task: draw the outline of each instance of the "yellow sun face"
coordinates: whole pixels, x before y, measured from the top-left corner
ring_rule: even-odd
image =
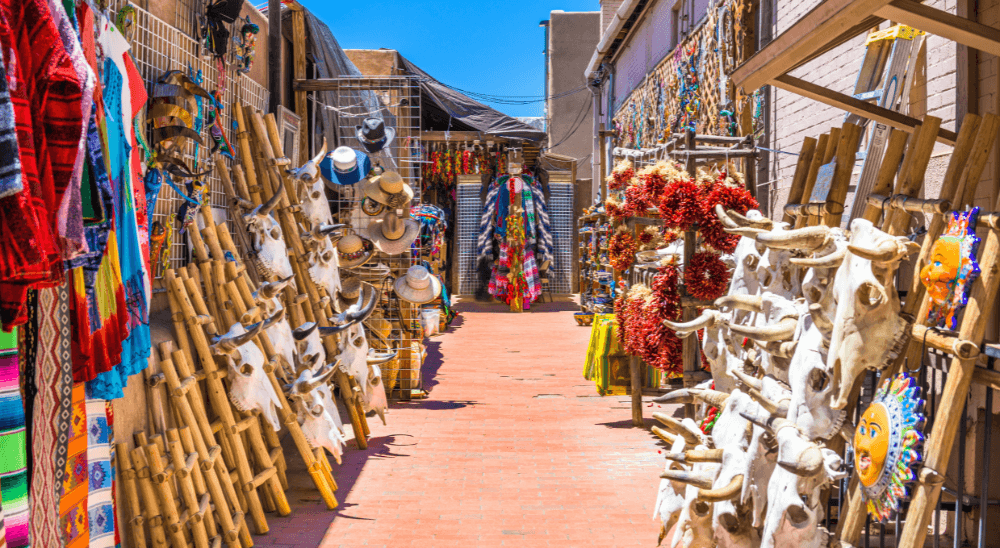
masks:
[[[941,238],[932,246],[932,256],[930,261],[920,272],[921,279],[932,299],[940,301],[947,299],[951,287],[955,282],[958,276],[962,261],[960,241],[954,238]]]
[[[865,412],[861,419],[854,438],[855,454],[855,464],[862,484],[869,488],[878,480],[882,473],[889,447],[890,437],[888,414],[885,405],[878,403],[873,403]]]

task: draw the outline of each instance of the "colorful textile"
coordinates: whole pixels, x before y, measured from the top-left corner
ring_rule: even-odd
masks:
[[[23,185],[18,145],[18,138],[13,108],[7,82],[6,71],[2,56],[0,56],[0,198],[8,197],[23,191]]]
[[[60,488],[60,499],[59,504],[61,543],[65,548],[84,548],[89,546],[88,485],[87,446],[87,422],[85,398],[85,388],[83,383],[76,383],[72,390],[72,411],[68,444],[68,454]]]
[[[35,383],[38,389],[32,414],[32,467],[30,481],[30,498],[33,504],[30,519],[30,532],[34,545],[39,546],[60,546],[59,493],[66,464],[72,403],[72,368],[71,359],[68,291],[64,285],[57,288],[38,290],[37,305],[38,340],[36,350]]]
[[[14,548],[30,546],[29,533],[29,507],[26,462],[25,427],[25,420],[19,382],[18,349],[18,338],[16,329],[11,332],[0,332],[0,495],[2,499],[7,547]]]
[[[107,409],[109,405],[107,400],[87,398],[86,403],[87,437],[88,493],[87,500],[91,548],[112,548],[115,543],[114,511],[112,500],[113,471],[110,458],[111,450],[111,436]]]

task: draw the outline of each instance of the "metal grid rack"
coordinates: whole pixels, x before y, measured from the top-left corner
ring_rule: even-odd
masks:
[[[572,293],[573,263],[573,247],[575,243],[574,233],[575,229],[574,208],[574,185],[570,183],[562,183],[550,182],[548,186],[548,195],[547,204],[554,247],[553,252],[554,258],[549,270],[550,292],[554,294],[568,294]]]
[[[415,77],[399,76],[379,77],[344,77],[332,79],[336,103],[331,105],[314,104],[333,110],[338,144],[362,149],[356,137],[356,128],[369,116],[383,119],[387,128],[394,128],[396,132],[393,142],[383,150],[369,156],[373,167],[397,172],[414,191],[414,205],[420,201],[421,160],[420,152],[421,126],[421,99],[419,83]],[[421,388],[420,358],[407,351],[423,339],[419,323],[419,308],[402,303],[391,289],[391,280],[404,274],[409,267],[417,263],[419,256],[410,251],[396,255],[377,254],[367,265],[342,273],[342,278],[354,273],[382,290],[381,314],[394,325],[390,343],[400,350],[400,369],[394,395],[409,396],[411,391]],[[381,216],[370,217],[361,210],[362,196],[360,185],[343,186],[331,194],[330,205],[338,222],[350,225],[362,235],[367,235],[367,226]],[[404,332],[416,333],[415,338]]]
[[[478,276],[476,270],[476,251],[479,229],[483,206],[481,197],[482,183],[465,183],[457,185],[456,198],[456,221],[455,238],[457,239],[459,271],[457,294],[462,295],[470,295],[475,293],[478,288]]]
[[[219,73],[213,60],[199,57],[200,45],[187,34],[136,6],[135,33],[131,41],[131,52],[140,74],[148,87],[168,70],[201,71],[204,78],[202,85],[208,91],[219,89]],[[221,103],[225,106],[221,113],[221,124],[232,144],[235,133],[231,104],[244,103],[261,110],[266,110],[269,95],[266,89],[249,78],[227,67]],[[163,185],[156,203],[153,220],[166,224],[171,213],[176,213],[184,199],[167,185]],[[216,212],[217,222],[228,221],[228,208],[226,196],[217,176],[213,170],[206,178],[210,189],[209,200]],[[195,144],[189,143],[183,157],[196,172],[213,167],[215,162],[208,155],[209,148],[201,147],[195,158]],[[181,268],[189,259],[189,251],[184,238],[174,237],[170,252],[169,268]],[[112,0],[111,9],[116,10],[129,3],[125,0]],[[201,134],[207,145],[210,139],[205,127]],[[183,188],[183,181],[176,181],[178,188]],[[145,139],[152,144],[148,132]]]

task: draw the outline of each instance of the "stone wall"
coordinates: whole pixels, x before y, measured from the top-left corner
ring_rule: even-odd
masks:
[[[548,141],[551,152],[583,160],[577,166],[577,178],[589,179],[592,173],[589,158],[593,142],[592,128],[593,112],[593,97],[589,89],[558,97],[586,85],[584,73],[599,39],[600,14],[596,12],[563,12],[555,11],[550,14],[548,51],[549,66],[547,70],[549,95],[555,97],[547,102],[547,123]]]

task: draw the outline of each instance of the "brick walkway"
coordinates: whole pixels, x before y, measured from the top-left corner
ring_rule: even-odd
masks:
[[[646,430],[631,428],[629,400],[624,397],[597,398],[593,385],[580,376],[590,330],[576,326],[568,302],[540,305],[536,311],[519,315],[506,313],[504,307],[468,304],[459,307],[463,314],[448,333],[431,339],[423,376],[431,394],[424,400],[392,404],[386,426],[372,416],[370,447],[365,451],[348,448],[341,467],[334,463],[339,509],[325,511],[292,447],[288,447],[291,517],[269,516],[271,534],[254,538],[257,546],[276,548],[352,547],[357,546],[428,547],[655,546],[659,529],[651,514],[663,459],[657,439]],[[647,425],[653,409],[646,408]]]

